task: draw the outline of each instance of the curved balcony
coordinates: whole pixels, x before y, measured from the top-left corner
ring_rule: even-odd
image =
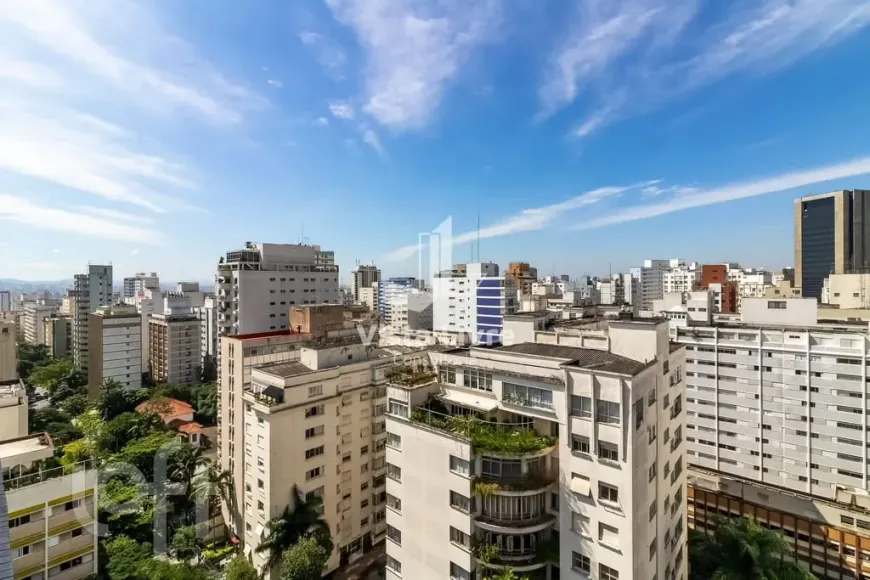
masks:
[[[490,495],[509,496],[533,496],[549,490],[558,480],[558,470],[551,469],[529,471],[520,475],[513,476],[481,474],[475,478],[473,490],[475,494],[485,498]]]
[[[495,534],[486,532],[479,536],[473,548],[473,554],[480,565],[488,568],[497,570],[509,568],[522,573],[538,571],[544,569],[550,564],[559,564],[559,542],[558,535],[540,532],[532,534],[511,535]]]
[[[533,534],[548,529],[556,522],[557,516],[548,511],[549,493],[544,492],[531,496],[507,496],[493,495],[479,499],[480,513],[475,516],[475,523],[479,529],[497,534]]]

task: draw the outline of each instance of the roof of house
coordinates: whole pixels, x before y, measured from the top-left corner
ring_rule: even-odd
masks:
[[[201,432],[204,428],[200,423],[193,421],[186,422],[184,421],[177,421],[178,425],[172,425],[180,432],[190,434],[197,433]],[[174,420],[173,423],[177,423]]]
[[[191,405],[185,402],[175,399],[167,397],[162,398],[154,399],[143,402],[136,406],[136,411],[140,413],[152,411],[158,414],[165,422],[194,412]]]

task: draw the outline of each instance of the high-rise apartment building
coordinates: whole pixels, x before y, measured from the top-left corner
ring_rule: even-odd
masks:
[[[819,322],[816,299],[794,298],[744,298],[740,322],[716,323],[671,329],[672,339],[686,348],[687,461],[690,465],[689,524],[700,531],[712,530],[717,515],[748,515],[784,533],[789,546],[818,578],[860,578],[870,562],[863,554],[870,545],[870,502],[867,498],[868,466],[867,372],[870,361],[870,345],[865,324]]]
[[[685,268],[685,261],[680,259],[657,260],[645,260],[643,267],[632,269],[632,273],[639,283],[639,309],[647,311],[651,310],[653,300],[662,299],[664,292],[664,278],[665,274],[673,269]],[[690,286],[687,290],[692,290]]]
[[[243,249],[228,252],[217,266],[215,293],[219,334],[245,334],[288,329],[287,314],[291,305],[338,304],[340,300],[338,277],[339,271],[332,252],[321,251],[318,245],[252,243],[248,242]]]
[[[132,277],[125,277],[123,281],[123,296],[125,299],[135,297],[140,292],[147,290],[160,290],[160,282],[157,273],[137,273]]]
[[[30,344],[45,344],[45,333],[44,320],[56,314],[58,310],[58,305],[47,301],[38,301],[34,302],[28,302],[24,307],[24,340]]]
[[[392,305],[394,300],[398,297],[414,291],[420,287],[420,283],[415,277],[395,277],[377,282],[377,294],[378,313],[385,324],[390,324],[392,319]]]
[[[351,291],[353,298],[355,304],[362,304],[361,290],[365,288],[369,288],[381,280],[381,271],[374,265],[357,265],[357,268],[352,272],[351,287]]]
[[[359,336],[350,336],[301,348],[298,360],[259,366],[252,369],[250,389],[243,393],[245,432],[245,461],[244,480],[236,484],[244,489],[243,508],[245,552],[253,555],[254,564],[261,568],[266,558],[255,552],[268,522],[285,508],[295,484],[307,496],[321,498],[326,509],[323,515],[329,526],[335,549],[323,571],[331,572],[367,551],[386,538],[386,429],[385,416],[387,405],[385,384],[388,372],[398,351],[375,348],[360,341]]]
[[[218,339],[217,312],[214,297],[209,295],[204,298],[203,305],[199,307],[193,307],[193,311],[200,321],[200,350],[202,359],[200,365],[204,369],[214,368],[216,373],[216,366],[218,347]]]
[[[433,330],[440,332],[449,332],[467,337],[467,342],[482,343],[494,343],[502,341],[503,317],[518,310],[517,294],[513,279],[509,277],[500,277],[498,265],[493,263],[471,263],[454,266],[453,270],[441,272],[432,279],[433,305]]]
[[[167,308],[163,312],[150,315],[149,320],[149,355],[151,378],[155,383],[169,383],[175,385],[192,385],[198,383],[202,364],[200,327],[201,321],[189,308],[178,310]]]
[[[803,296],[820,299],[824,280],[831,274],[870,272],[870,194],[870,190],[843,190],[834,192],[804,197],[794,200],[795,287],[801,288]]]
[[[13,322],[0,321],[0,384],[12,382],[18,380],[17,363],[16,330],[16,324]]]
[[[8,311],[12,310],[12,299],[10,291],[4,290],[0,292],[0,311]]]
[[[77,274],[74,278],[74,294],[73,298],[74,306],[72,314],[72,347],[75,364],[79,370],[87,372],[89,361],[89,315],[99,307],[110,305],[113,299],[113,273],[111,265],[89,265],[87,274]]]
[[[685,292],[692,291],[700,275],[695,264],[683,264],[681,263],[662,272],[662,290],[663,294],[675,292]]]
[[[88,386],[89,395],[93,397],[97,396],[104,381],[111,378],[130,390],[140,388],[142,383],[142,319],[133,306],[119,304],[112,306],[102,306],[89,316],[89,343]]]
[[[21,436],[0,442],[0,464],[2,468],[3,494],[6,506],[6,519],[0,523],[9,541],[9,556],[15,579],[79,580],[97,574],[97,536],[96,522],[98,474],[93,460],[45,469],[42,463],[54,457],[55,448],[48,434],[39,433]]]
[[[715,308],[719,312],[736,312],[738,309],[738,282],[729,279],[729,271],[727,265],[723,264],[701,265],[701,271],[700,278],[695,285],[695,289],[700,290],[709,290],[713,292]]]
[[[666,579],[687,578],[685,493],[683,349],[670,347],[666,321],[613,320],[603,333],[597,325],[587,338],[550,332],[548,340],[595,344],[595,348],[526,342],[501,347],[474,347],[429,353],[430,366],[391,375],[387,388],[387,577],[425,580],[482,578],[486,569],[510,568],[529,579]],[[544,321],[532,314],[511,316],[534,336]]]
[[[47,346],[51,357],[56,358],[62,358],[71,356],[72,352],[71,347],[71,316],[57,314],[43,319],[43,344]]]
[[[532,290],[532,284],[537,281],[537,269],[524,262],[510,262],[504,276],[514,279],[517,290],[522,294],[530,294]]]

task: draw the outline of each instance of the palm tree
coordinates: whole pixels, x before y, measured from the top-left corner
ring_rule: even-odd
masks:
[[[268,557],[264,571],[270,570],[280,562],[283,552],[298,542],[303,536],[310,535],[316,538],[319,544],[331,555],[333,546],[328,525],[322,516],[322,500],[317,497],[308,500],[295,483],[291,495],[291,500],[280,515],[270,520],[267,525],[265,539],[256,549],[256,553],[268,553]]]
[[[743,518],[719,519],[712,537],[696,533],[690,535],[688,547],[690,579],[707,580],[814,580],[815,576],[801,564],[793,560],[787,542],[780,533],[761,526],[755,519]]]
[[[199,446],[186,443],[181,443],[180,447],[172,453],[170,463],[168,475],[171,480],[180,483],[187,483],[192,481],[200,467],[207,465],[210,461],[202,455],[202,451]]]
[[[224,503],[231,511],[235,511],[235,494],[233,476],[228,470],[220,470],[219,466],[207,458],[203,469],[199,470],[192,480],[192,494],[196,497],[205,497],[216,493]]]

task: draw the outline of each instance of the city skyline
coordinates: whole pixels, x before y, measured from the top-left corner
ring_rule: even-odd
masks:
[[[689,257],[705,264],[728,260],[775,269],[792,264],[792,199],[804,195],[869,186],[870,158],[863,141],[867,104],[861,98],[870,81],[854,73],[870,44],[868,11],[852,0],[781,3],[744,2],[714,9],[689,0],[672,2],[667,11],[655,0],[600,1],[540,7],[530,2],[486,2],[468,12],[457,2],[378,5],[350,0],[291,6],[266,1],[251,9],[204,2],[110,5],[104,1],[83,3],[37,2],[0,18],[0,32],[12,42],[0,73],[0,110],[7,121],[0,143],[1,278],[64,280],[91,263],[112,263],[120,276],[157,269],[165,280],[211,280],[218,257],[248,240],[293,243],[304,239],[334,251],[345,284],[356,261],[378,264],[386,276],[416,274],[416,238],[451,215],[455,224],[457,261],[468,262],[480,226],[480,261],[528,261],[544,273],[598,274],[630,268],[646,257]],[[711,235],[711,223],[722,226],[722,235]]]

